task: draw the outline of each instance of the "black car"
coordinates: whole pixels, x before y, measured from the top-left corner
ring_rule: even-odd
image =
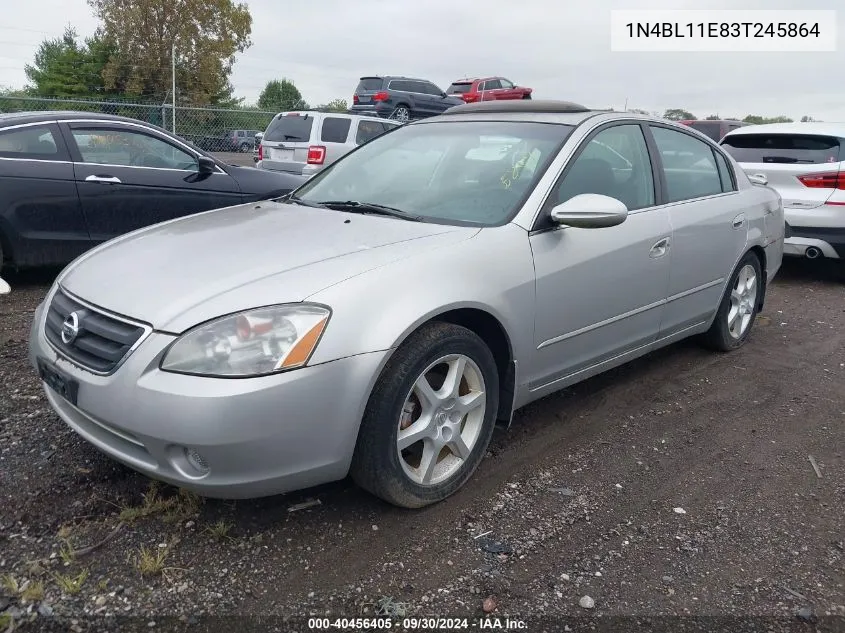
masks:
[[[0,262],[18,267],[65,264],[95,245],[139,228],[194,213],[284,195],[305,182],[305,177],[225,164],[159,127],[128,118],[88,112],[62,112],[0,113]]]
[[[349,110],[350,113],[375,115],[395,119],[402,122],[439,115],[451,107],[464,104],[463,98],[447,95],[442,89],[428,80],[396,76],[370,76],[361,78],[353,96],[353,104]]]

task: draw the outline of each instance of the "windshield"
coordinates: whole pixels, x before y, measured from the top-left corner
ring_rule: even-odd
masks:
[[[574,127],[567,125],[526,122],[439,122],[407,125],[377,138],[355,150],[310,180],[295,192],[297,198],[313,203],[343,200],[387,206],[429,221],[456,224],[491,226],[507,223],[531,191]]]

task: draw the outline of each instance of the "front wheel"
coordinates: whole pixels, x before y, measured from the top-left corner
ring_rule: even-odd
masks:
[[[522,98],[524,99],[522,100],[530,100],[532,99],[532,95],[530,93],[528,94],[524,94]]]
[[[382,372],[370,397],[361,425],[350,473],[358,485],[388,502],[401,507],[418,508],[440,501],[454,493],[468,480],[484,456],[494,429],[499,387],[497,367],[491,351],[475,333],[463,327],[447,323],[430,323],[411,335],[397,350]]]
[[[740,261],[732,275],[727,289],[711,327],[705,335],[705,342],[713,349],[726,352],[739,348],[746,342],[751,330],[758,311],[759,299],[763,281],[760,260],[754,253],[749,252]]]

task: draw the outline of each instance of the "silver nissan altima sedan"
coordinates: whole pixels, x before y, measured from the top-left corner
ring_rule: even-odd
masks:
[[[753,183],[718,145],[687,127],[634,114],[597,111],[567,102],[500,101],[458,106],[439,116],[403,126],[364,144],[284,198],[221,209],[152,226],[107,242],[77,259],[62,272],[34,316],[30,358],[43,381],[50,404],[69,426],[104,453],[152,477],[211,497],[244,498],[271,495],[341,479],[350,474],[359,485],[395,505],[417,508],[444,499],[462,486],[481,462],[497,420],[509,424],[514,411],[534,400],[693,334],[718,351],[736,350],[746,342],[769,285],[781,265],[784,234],[783,202],[773,189]]]

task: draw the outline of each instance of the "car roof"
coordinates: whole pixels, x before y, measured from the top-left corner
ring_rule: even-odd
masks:
[[[341,118],[370,120],[375,121],[393,123],[397,123],[396,121],[373,115],[369,115],[361,113],[337,112],[326,110],[295,110],[279,112],[275,115],[273,119],[288,115],[307,115],[314,116],[318,114]]]
[[[0,125],[14,125],[24,123],[29,123],[43,121],[45,122],[63,119],[75,119],[79,118],[114,121],[118,122],[139,123],[158,129],[156,125],[128,117],[121,116],[89,111],[33,111],[9,113],[0,114]]]
[[[421,120],[407,125],[417,125],[432,121],[455,119],[469,121],[519,121],[563,124],[576,126],[588,119],[601,116],[600,122],[610,122],[618,120],[651,122],[684,130],[703,139],[710,140],[694,128],[682,125],[678,122],[639,113],[593,108],[567,101],[547,100],[498,100],[472,103],[454,106],[438,116]]]
[[[730,131],[726,136],[733,136],[739,134],[804,134],[845,137],[845,123],[811,122],[793,122],[791,123],[779,123],[750,125]]]

